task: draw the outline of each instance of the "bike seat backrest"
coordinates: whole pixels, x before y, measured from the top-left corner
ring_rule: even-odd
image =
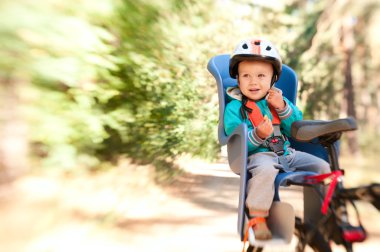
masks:
[[[217,84],[219,100],[219,114],[218,137],[220,143],[225,143],[225,140],[227,137],[224,130],[224,113],[225,107],[228,102],[226,95],[226,88],[233,86],[237,86],[237,80],[230,77],[229,70],[229,66],[230,54],[222,54],[214,57],[209,61],[208,65],[208,69],[212,74],[216,80]],[[281,89],[285,97],[295,104],[296,103],[297,83],[298,85],[297,77],[293,69],[283,64],[282,73],[279,80],[275,83],[275,87]]]

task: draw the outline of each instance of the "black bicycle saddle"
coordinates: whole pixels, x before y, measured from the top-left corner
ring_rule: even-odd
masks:
[[[342,132],[356,130],[357,128],[356,120],[351,117],[346,118],[328,121],[316,120],[305,120],[297,121],[292,124],[291,131],[292,138],[298,141],[305,142],[309,142],[315,138]]]

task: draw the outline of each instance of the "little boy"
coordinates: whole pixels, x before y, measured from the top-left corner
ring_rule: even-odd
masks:
[[[297,170],[312,171],[319,173],[330,173],[330,167],[327,162],[310,154],[294,150],[287,139],[290,135],[292,122],[302,119],[302,112],[286,98],[282,96],[282,91],[272,86],[280,77],[282,69],[282,61],[274,45],[269,41],[261,39],[243,40],[236,48],[230,59],[230,76],[237,79],[238,87],[227,88],[227,94],[233,100],[226,105],[224,117],[225,130],[228,135],[232,133],[236,127],[242,123],[246,123],[248,128],[248,169],[252,176],[248,182],[246,203],[250,218],[256,218],[256,224],[253,228],[256,239],[261,240],[271,239],[272,235],[266,223],[274,195],[274,184],[275,178],[279,171],[293,171]]]

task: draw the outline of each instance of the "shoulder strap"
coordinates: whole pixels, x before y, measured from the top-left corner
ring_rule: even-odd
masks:
[[[248,112],[249,119],[254,126],[256,127],[262,122],[263,118],[263,117],[262,113],[260,109],[254,101],[248,100],[246,104],[246,106],[252,111]],[[275,109],[271,106],[269,106],[273,118],[272,123],[274,125],[279,125],[281,122],[279,117]]]
[[[268,147],[278,155],[280,164],[283,166],[283,170],[286,172],[292,171],[289,169],[289,165],[284,155],[283,157],[284,151],[284,139],[280,129],[280,125],[281,121],[275,109],[271,106],[269,106],[273,119],[272,118],[273,131],[274,137],[270,138],[271,143],[267,144],[268,138],[265,143],[267,143],[266,147]],[[246,106],[249,110],[247,110],[248,115],[249,119],[254,126],[255,127],[259,125],[263,121],[263,117],[262,113],[260,109],[257,105],[256,102],[248,100]],[[278,141],[280,137],[281,141]]]

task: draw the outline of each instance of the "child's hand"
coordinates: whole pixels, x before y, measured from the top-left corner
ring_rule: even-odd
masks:
[[[285,102],[284,102],[281,90],[276,89],[278,88],[273,88],[268,91],[268,95],[266,99],[268,103],[269,104],[276,109],[284,109],[285,107]]]
[[[269,119],[267,115],[265,115],[264,118],[264,120],[258,125],[256,129],[256,133],[261,139],[265,139],[270,136],[272,135],[273,131],[273,126],[271,120]]]

